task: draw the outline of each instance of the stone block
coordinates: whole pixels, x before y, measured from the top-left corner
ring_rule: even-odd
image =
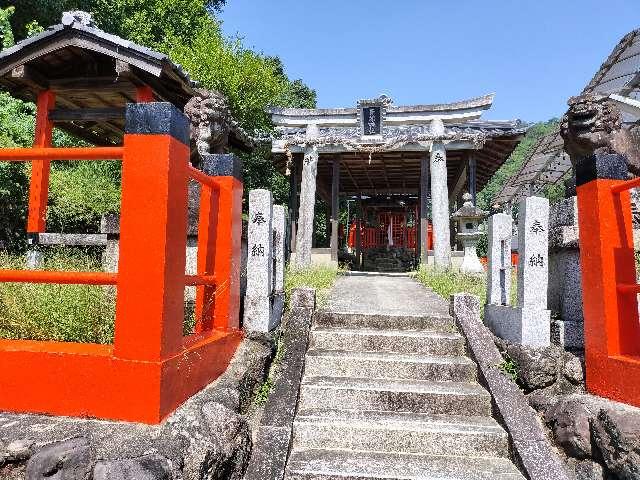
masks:
[[[242,181],[243,178],[242,171],[243,166],[241,158],[233,154],[207,154],[201,156],[202,165],[202,169],[207,175],[216,176],[231,176]]]
[[[565,226],[551,227],[549,233],[549,247],[551,252],[566,249],[579,249],[579,229],[577,225],[573,226]]]
[[[169,102],[153,102],[151,103],[133,103],[127,104],[125,116],[125,131],[127,134],[150,135],[169,135],[185,145],[189,145],[190,131],[190,123],[188,118],[179,109]]]
[[[260,189],[249,191],[249,222],[247,272],[247,288],[245,296],[244,327],[246,331],[269,332],[274,326],[271,311],[271,303],[273,288],[273,235],[272,231],[273,205],[271,192]]]
[[[292,309],[293,308],[315,309],[316,303],[316,291],[314,288],[306,287],[299,287],[292,290],[290,304]]]
[[[257,431],[255,444],[248,467],[245,473],[244,480],[280,480],[284,478],[287,459],[292,433],[290,427],[260,426]]]
[[[578,217],[577,196],[572,197],[566,198],[559,201],[550,206],[549,221],[549,227],[552,229],[557,227],[570,226],[578,226]]]
[[[550,343],[550,310],[540,309],[528,307],[514,307],[508,306],[487,304],[485,307],[485,323],[492,332],[499,337],[514,343],[535,347],[547,347]]]
[[[99,461],[95,466],[93,472],[93,480],[171,480],[173,479],[169,462],[166,458],[156,454],[150,454],[138,458],[118,460]]]
[[[552,311],[557,312],[562,319],[566,321],[577,322],[583,322],[582,287],[581,269],[580,262],[580,253],[578,249],[566,249],[552,252],[549,257],[549,269],[548,306]]]
[[[25,476],[25,480],[43,480],[48,479],[71,480],[86,480],[90,474],[91,468],[91,456],[89,444],[86,438],[80,437],[50,444],[45,447],[32,456],[27,464]]]
[[[553,320],[551,324],[551,341],[553,344],[561,346],[568,349],[580,349],[584,348],[584,322],[579,321]]]

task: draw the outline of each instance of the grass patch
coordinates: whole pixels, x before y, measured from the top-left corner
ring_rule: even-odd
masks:
[[[465,274],[453,271],[443,271],[427,266],[423,266],[415,273],[415,278],[420,282],[444,298],[448,301],[452,294],[466,292],[478,296],[480,299],[481,307],[483,307],[486,301],[486,275],[473,275]]]
[[[88,285],[70,285],[11,283],[0,283],[0,338],[108,344],[113,341],[115,310],[115,296],[111,287]],[[97,257],[82,251],[71,251],[63,249],[47,250],[44,265],[45,270],[101,271],[101,263]],[[24,257],[0,253],[0,269],[25,269]]]
[[[284,344],[283,337],[280,330],[280,333],[276,341],[276,351],[271,365],[270,366],[267,378],[257,389],[252,404],[257,407],[261,407],[265,405],[273,388],[280,364],[284,358],[286,351]]]
[[[313,265],[309,268],[297,269],[288,265],[285,275],[285,305],[288,310],[292,289],[299,287],[310,287],[316,289],[316,300],[318,307],[322,307],[326,303],[330,291],[338,275],[338,269],[327,265]]]
[[[487,294],[486,275],[474,275],[466,274],[454,271],[444,271],[438,270],[430,266],[422,266],[415,274],[415,278],[420,282],[444,298],[448,301],[452,294],[461,293],[469,293],[478,296],[480,300],[481,311],[481,315],[484,315],[484,308]],[[517,276],[514,268],[512,272],[510,295],[510,305],[514,306],[517,305]]]
[[[498,365],[497,364],[497,368],[506,375],[510,377],[514,382],[517,382],[518,376],[518,364],[507,355],[503,353],[503,356],[506,356],[505,360]]]

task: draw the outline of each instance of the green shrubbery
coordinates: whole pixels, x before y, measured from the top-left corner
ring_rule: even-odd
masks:
[[[114,295],[111,287],[88,285],[60,285],[17,283],[0,283],[0,338],[16,339],[49,340],[59,341],[107,344],[113,342],[115,307]],[[101,269],[99,259],[89,253],[64,249],[50,250],[45,260],[44,269],[53,270],[96,271]],[[10,255],[0,253],[0,269],[24,269],[24,256]]]

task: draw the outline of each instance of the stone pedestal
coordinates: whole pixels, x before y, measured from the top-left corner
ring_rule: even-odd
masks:
[[[311,252],[313,237],[313,226],[316,191],[316,183],[318,156],[317,146],[310,145],[305,148],[303,163],[301,182],[300,200],[296,244],[296,256],[295,261],[297,267],[308,267],[311,263]],[[313,139],[319,137],[319,130],[316,124],[307,125],[306,134],[307,139]]]
[[[264,332],[269,332],[274,326],[271,314],[271,306],[273,287],[273,231],[272,223],[273,209],[271,192],[259,189],[250,191],[249,198],[248,255],[247,264],[247,288],[245,296],[244,313],[244,327],[245,331]]]
[[[547,347],[550,343],[550,312],[547,308],[548,260],[549,201],[540,197],[529,197],[522,200],[519,205],[519,223],[518,228],[519,250],[518,273],[518,307],[506,306],[503,297],[498,305],[490,301],[485,308],[485,320],[490,329],[498,336],[512,342],[533,347]],[[505,253],[506,247],[501,244],[500,249]],[[504,278],[505,283],[511,280]],[[501,289],[503,296],[505,289]],[[493,266],[489,270],[495,270]]]
[[[552,205],[550,213],[549,246],[549,283],[548,292],[549,308],[559,316],[560,320],[553,320],[551,326],[552,342],[566,348],[579,349],[584,348],[584,325],[582,299],[577,198],[571,197]]]
[[[434,266],[439,269],[451,269],[450,219],[447,169],[446,154],[444,143],[436,141],[431,146],[430,169],[431,191],[432,219],[434,242]],[[436,135],[443,134],[445,130],[441,119],[436,119],[432,121],[431,128],[432,133]]]
[[[273,258],[274,269],[273,276],[274,280],[273,287],[272,324],[275,325],[279,324],[282,317],[284,306],[284,281],[285,259],[286,212],[286,208],[280,205],[273,205]]]
[[[483,266],[478,257],[476,248],[478,243],[479,235],[474,235],[472,234],[467,237],[460,233],[459,237],[462,243],[464,251],[464,255],[462,263],[460,267],[460,272],[473,275],[484,274],[485,271]]]

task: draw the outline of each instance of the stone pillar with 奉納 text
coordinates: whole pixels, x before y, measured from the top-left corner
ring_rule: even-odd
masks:
[[[431,191],[432,218],[434,242],[434,266],[438,269],[447,270],[451,268],[450,219],[447,166],[445,145],[442,141],[433,141],[431,148],[430,169]],[[431,126],[431,132],[435,135],[441,135],[445,132],[443,123],[441,119],[433,119]]]
[[[547,308],[548,260],[549,200],[541,197],[529,197],[522,200],[519,205],[518,243],[518,306],[512,308],[504,303],[496,304],[490,303],[485,306],[485,320],[490,329],[498,336],[512,342],[533,347],[547,347],[550,343],[550,312]],[[505,278],[505,282],[511,280]]]
[[[244,327],[245,331],[264,332],[269,332],[273,327],[271,312],[273,285],[273,228],[272,224],[273,212],[272,194],[269,190],[257,189],[249,191],[248,245],[247,272],[247,284],[244,308]]]
[[[284,279],[285,257],[286,216],[286,207],[279,205],[273,205],[273,217],[272,221],[273,233],[273,266],[274,264],[273,278],[272,325],[278,325],[282,316],[284,305]]]

